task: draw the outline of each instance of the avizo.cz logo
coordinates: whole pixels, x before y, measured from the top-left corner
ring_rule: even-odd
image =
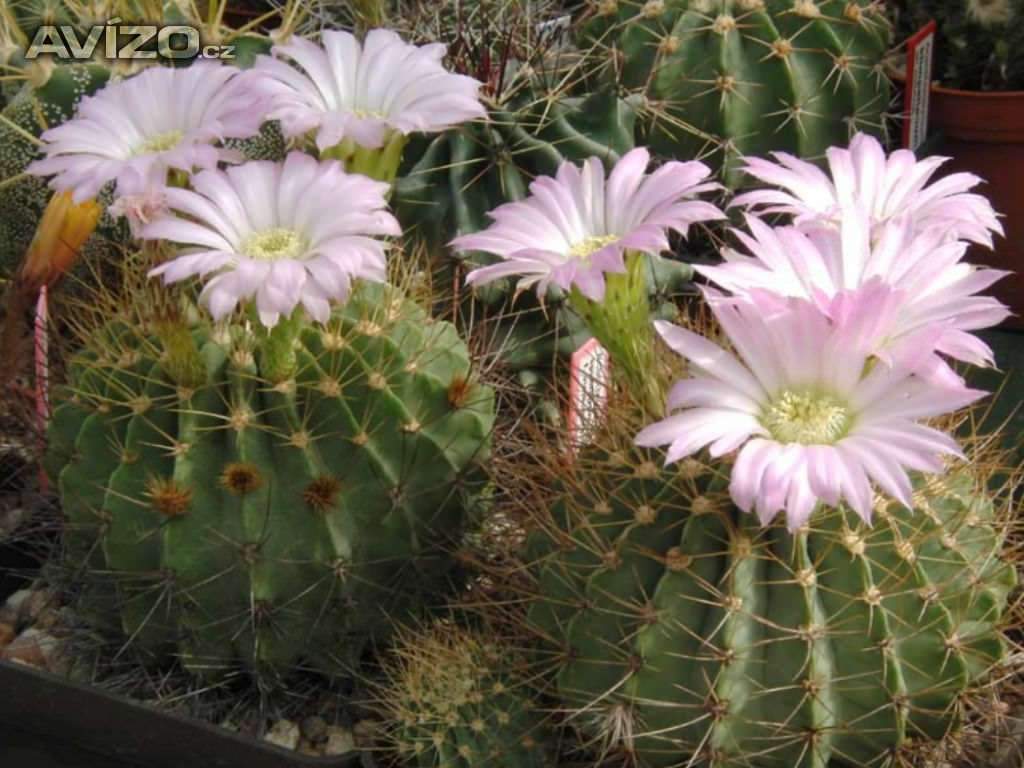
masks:
[[[157,25],[123,24],[117,18],[81,31],[66,25],[43,25],[38,28],[25,54],[25,58],[31,60],[45,55],[65,60],[87,60],[93,58],[99,48],[103,55],[106,59],[192,59],[196,58],[217,59],[230,59],[234,57],[234,45],[204,44],[198,29],[185,25]]]

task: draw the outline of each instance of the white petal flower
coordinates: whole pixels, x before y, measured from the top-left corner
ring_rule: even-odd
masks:
[[[242,302],[253,297],[262,323],[270,328],[300,305],[319,323],[328,320],[331,301],[346,301],[353,278],[386,281],[385,243],[377,237],[400,234],[399,222],[385,209],[388,185],[360,175],[345,173],[338,161],[320,162],[302,153],[292,152],[283,163],[251,162],[221,170],[200,171],[192,180],[192,190],[174,188],[166,190],[167,207],[179,215],[168,214],[142,227],[143,238],[165,240],[190,246],[182,255],[152,270],[151,275],[161,275],[168,284],[196,276],[209,279],[200,297],[215,319],[222,319]]]
[[[199,61],[186,68],[151,67],[130,78],[111,83],[93,95],[83,99],[74,118],[43,133],[45,157],[29,165],[28,172],[43,176],[55,175],[50,184],[59,191],[71,190],[76,203],[94,197],[107,182],[116,181],[116,195],[137,195],[166,183],[167,170],[176,169],[189,173],[196,169],[215,167],[218,162],[238,159],[236,155],[217,146],[225,138],[243,138],[257,134],[264,118],[260,98],[250,86],[254,81],[252,74],[218,63]]]
[[[907,506],[911,506],[911,485],[907,471],[942,472],[942,455],[962,455],[952,437],[920,422],[967,406],[986,393],[975,390],[929,383],[913,374],[914,364],[887,366],[871,360],[864,339],[870,337],[878,313],[885,311],[889,288],[863,294],[849,303],[841,320],[832,319],[812,303],[801,299],[782,300],[757,292],[742,298],[725,298],[710,289],[706,296],[736,355],[691,331],[659,321],[656,329],[671,348],[688,360],[692,376],[677,382],[668,397],[669,416],[639,432],[635,443],[648,447],[669,445],[665,463],[675,462],[708,446],[712,458],[739,451],[731,473],[730,492],[737,507],[756,514],[765,525],[783,508],[791,531],[806,524],[819,501],[832,506],[845,502],[868,523],[872,514],[872,482]]]
[[[382,29],[370,30],[363,45],[349,32],[330,30],[322,32],[323,47],[296,36],[272,49],[273,56],[291,58],[299,68],[271,56],[260,56],[254,70],[261,75],[259,89],[271,99],[270,117],[279,120],[286,135],[297,136],[316,129],[316,144],[321,151],[348,139],[371,150],[384,146],[390,133],[435,132],[487,114],[478,99],[479,81],[449,72],[441,65],[446,46],[436,44],[419,47],[404,42],[395,32]]]
[[[623,156],[606,179],[604,168],[599,158],[589,158],[581,167],[567,161],[560,166],[555,177],[540,177],[531,183],[529,198],[500,206],[488,214],[495,222],[486,230],[456,238],[451,245],[459,251],[484,251],[503,257],[501,262],[471,271],[467,276],[468,284],[478,284],[520,274],[519,289],[534,287],[542,294],[552,282],[566,290],[576,286],[586,298],[602,302],[605,292],[605,274],[626,272],[623,255],[626,250],[655,254],[668,249],[668,229],[684,234],[693,223],[725,218],[721,211],[710,203],[694,198],[719,186],[706,180],[711,171],[700,162],[668,162],[648,175],[649,153],[640,147]]]
[[[721,265],[695,267],[699,273],[737,295],[761,290],[815,301],[825,312],[841,311],[843,293],[878,290],[871,287],[882,284],[893,289],[884,311],[877,314],[874,335],[874,353],[890,364],[894,355],[906,353],[914,336],[930,328],[937,329],[935,352],[975,365],[994,365],[991,349],[971,332],[1001,323],[1011,312],[995,298],[979,294],[1008,273],[1003,271],[977,267],[963,260],[968,244],[950,240],[939,227],[915,235],[909,216],[895,219],[875,229],[874,242],[863,209],[846,210],[837,227],[802,230],[794,226],[773,228],[753,216],[746,219],[750,233],[733,231],[750,255],[726,247]],[[936,353],[921,359],[922,372],[950,382],[960,380]]]
[[[748,174],[779,189],[756,190],[737,196],[731,205],[750,207],[764,213],[785,213],[793,215],[796,226],[816,227],[824,223],[837,223],[844,210],[856,208],[867,212],[870,226],[875,227],[898,217],[910,217],[917,232],[941,229],[952,237],[993,247],[992,233],[1003,234],[1003,229],[989,201],[981,195],[969,192],[983,180],[970,173],[954,173],[930,184],[933,175],[948,158],[930,157],[918,161],[912,151],[899,149],[887,156],[881,144],[868,134],[857,134],[846,149],[832,147],[827,152],[830,175],[813,164],[784,153],[775,153],[776,163],[758,158],[747,158],[745,169]]]

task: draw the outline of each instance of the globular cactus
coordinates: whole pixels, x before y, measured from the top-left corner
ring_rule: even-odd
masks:
[[[451,325],[434,321],[396,289],[363,285],[325,326],[305,326],[293,347],[272,353],[248,326],[125,315],[90,333],[84,348],[71,363],[67,396],[52,416],[47,471],[59,489],[67,525],[68,562],[91,594],[87,610],[119,627],[139,647],[159,657],[175,653],[194,671],[213,674],[240,665],[261,674],[285,672],[300,662],[331,672],[354,663],[370,638],[383,635],[404,610],[447,587],[454,560],[448,553],[457,542],[465,517],[464,496],[474,488],[493,420],[493,392],[475,382],[466,348]]]
[[[556,667],[555,688],[587,739],[630,754],[637,765],[784,768],[889,765],[916,740],[939,740],[956,728],[959,698],[1005,657],[1000,620],[1016,581],[1014,566],[1002,559],[1006,523],[971,466],[943,478],[918,479],[914,510],[878,501],[872,528],[844,509],[818,509],[807,527],[791,536],[782,523],[765,527],[730,504],[721,469],[692,459],[662,470],[659,457],[624,449],[618,452],[589,451],[573,468],[561,470],[561,493],[528,544],[536,581],[527,621],[545,649],[543,663]]]
[[[662,155],[688,159],[699,157],[721,167],[724,181],[733,186],[741,181],[739,169],[743,155],[761,156],[773,150],[818,159],[830,145],[845,145],[855,132],[882,133],[891,93],[881,65],[891,36],[880,4],[873,0],[606,0],[593,4],[593,16],[584,24],[583,35],[598,57],[612,60],[624,88],[645,94],[652,118],[645,129],[650,146]]]
[[[384,681],[378,691],[389,739],[408,764],[421,768],[545,768],[553,764],[551,732],[539,703],[533,698],[526,661],[488,633],[461,627],[451,622],[439,622],[434,628],[404,630],[384,666]]]
[[[0,122],[0,278],[8,278],[23,259],[52,193],[43,178],[25,175],[25,169],[38,155],[37,137],[48,128],[58,125],[72,116],[79,101],[102,87],[108,81],[109,69],[97,64],[51,65],[40,65],[29,72],[30,80],[3,110]],[[88,244],[88,248],[100,248],[99,240],[112,234],[114,222],[106,216],[100,230]]]

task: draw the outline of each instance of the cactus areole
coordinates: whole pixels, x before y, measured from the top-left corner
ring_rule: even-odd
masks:
[[[1003,543],[998,517],[978,480],[965,473],[918,483],[912,511],[894,502],[876,509],[872,527],[847,510],[820,508],[806,526],[792,535],[779,523],[766,527],[731,505],[712,469],[691,458],[665,470],[641,456],[616,453],[587,457],[531,541],[529,554],[538,581],[527,619],[546,649],[541,666],[556,669],[555,688],[586,738],[632,754],[639,765],[786,768],[884,765],[913,741],[941,739],[956,726],[959,697],[1005,656],[998,624],[1016,580],[1014,568],[999,558]]]
[[[600,49],[611,48],[622,65],[616,68],[625,88],[644,92],[654,119],[648,126],[648,142],[660,154],[686,159],[699,158],[722,167],[724,181],[733,187],[741,182],[740,159],[780,151],[817,160],[830,145],[845,145],[855,132],[882,133],[890,98],[889,84],[880,65],[889,46],[890,28],[877,3],[867,0],[675,0],[652,2],[624,0],[601,5],[584,31],[588,40]]]
[[[137,329],[112,323],[94,335],[72,364],[68,397],[53,415],[47,470],[58,483],[67,525],[67,550],[87,586],[82,604],[159,658],[175,653],[195,672],[214,674],[241,666],[257,672],[283,672],[301,662],[318,669],[341,670],[406,607],[446,585],[453,561],[446,553],[461,533],[466,492],[485,453],[493,416],[493,392],[472,382],[467,349],[450,324],[435,322],[393,288],[366,285],[324,325],[305,324],[293,335],[289,351],[239,323]]]

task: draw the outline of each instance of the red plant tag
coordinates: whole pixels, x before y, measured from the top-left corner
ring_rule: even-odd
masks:
[[[47,286],[43,285],[40,289],[35,311],[34,326],[34,355],[35,401],[37,425],[40,440],[44,442],[49,418],[49,364],[48,293]],[[48,480],[44,472],[40,469],[40,486],[43,493],[48,492]],[[40,447],[45,452],[45,443]]]
[[[927,138],[929,101],[936,27],[936,22],[932,20],[913,35],[907,42],[907,55],[904,103],[903,146],[915,152]]]
[[[570,448],[574,453],[584,446],[592,442],[598,427],[606,412],[610,382],[611,365],[609,353],[596,339],[591,339],[573,354],[570,361],[570,388],[567,420]]]

